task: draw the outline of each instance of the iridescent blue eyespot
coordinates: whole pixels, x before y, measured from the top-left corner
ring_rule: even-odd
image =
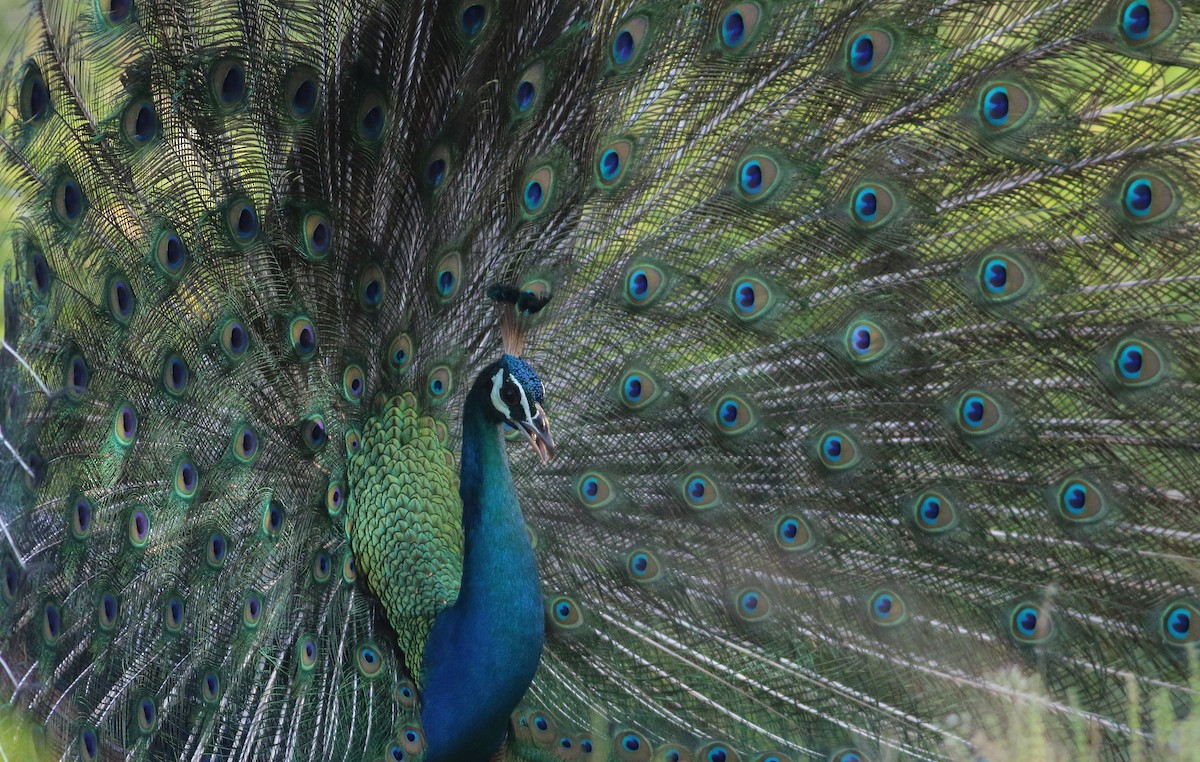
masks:
[[[1005,421],[1002,411],[996,401],[990,396],[982,392],[971,391],[965,394],[959,399],[957,418],[959,425],[964,432],[971,435],[980,435],[989,433],[998,429]]]
[[[726,7],[721,17],[721,24],[719,40],[726,53],[738,54],[750,49],[749,43],[762,19],[762,8],[758,7],[757,2],[739,2],[739,4]]]
[[[553,173],[549,167],[543,167],[532,174],[526,181],[523,187],[522,197],[523,212],[528,217],[535,217],[546,209],[552,191]]]
[[[739,757],[734,751],[724,744],[718,743],[711,743],[700,749],[698,756],[704,762],[739,762]]]
[[[1165,363],[1162,354],[1150,343],[1137,340],[1125,340],[1116,347],[1111,360],[1115,380],[1123,386],[1132,387],[1140,387],[1152,385],[1164,376]]]
[[[399,374],[407,368],[411,360],[413,349],[411,337],[404,333],[400,333],[395,336],[389,344],[386,357],[388,368],[393,374]]]
[[[658,396],[658,387],[656,381],[649,373],[636,369],[627,372],[621,380],[620,392],[622,402],[628,407],[635,410],[645,407]]]
[[[631,730],[627,730],[617,734],[614,740],[618,756],[623,760],[638,760],[649,759],[651,747],[647,740],[641,734]]]
[[[248,333],[243,325],[236,321],[229,321],[223,325],[221,332],[221,347],[226,356],[231,360],[240,360],[248,350],[250,341]]]
[[[746,26],[744,17],[739,10],[735,9],[728,12],[723,19],[721,29],[723,44],[729,48],[736,48],[742,43],[745,37]]]
[[[200,680],[201,696],[203,701],[207,704],[214,704],[219,701],[221,693],[221,683],[219,675],[215,672],[208,672],[202,676]]]
[[[645,17],[635,16],[619,26],[613,38],[610,48],[610,57],[612,65],[619,70],[629,66],[641,53],[641,49],[649,27],[648,21]]]
[[[344,369],[342,387],[343,397],[349,402],[357,404],[362,400],[366,390],[366,383],[365,374],[361,366],[354,364],[350,364]]]
[[[323,418],[319,415],[314,415],[300,422],[300,442],[310,453],[315,453],[323,449],[327,442],[327,435],[326,428]]]
[[[128,283],[123,277],[117,276],[112,279],[109,284],[109,295],[108,302],[109,310],[113,318],[122,324],[127,324],[133,313],[135,301],[133,293]]]
[[[832,470],[839,470],[849,468],[857,464],[860,458],[859,449],[853,439],[846,433],[839,431],[832,431],[823,435],[819,441],[817,447],[819,459],[824,466]]]
[[[234,455],[237,460],[244,463],[254,462],[258,454],[258,446],[259,442],[257,432],[249,425],[243,425],[236,429],[232,441],[231,448]]]
[[[937,492],[926,492],[919,496],[913,505],[912,514],[916,528],[922,532],[929,534],[938,534],[952,529],[957,522],[956,512],[953,502],[944,495]]]
[[[487,10],[482,4],[472,4],[465,7],[461,13],[460,24],[460,28],[464,35],[471,39],[476,36],[482,31],[487,19]]]
[[[42,122],[48,113],[51,105],[49,89],[39,67],[30,59],[26,64],[19,97],[19,112],[23,120],[37,123]]]
[[[543,199],[543,189],[541,184],[534,179],[525,185],[524,198],[526,206],[530,211],[534,211],[541,207]]]
[[[626,401],[632,404],[640,402],[642,398],[642,385],[640,376],[636,374],[631,374],[626,380],[623,386]]]
[[[320,583],[323,583],[329,580],[332,570],[332,563],[328,554],[324,551],[320,551],[314,556],[311,568],[314,580]]]
[[[317,105],[320,91],[315,72],[305,66],[297,66],[288,74],[285,86],[285,102],[293,119],[304,120],[314,113]]]
[[[664,284],[664,277],[662,271],[652,265],[644,264],[637,264],[632,266],[627,270],[626,279],[625,297],[630,306],[637,308],[643,307],[650,304],[660,293]]]
[[[1038,644],[1047,641],[1053,633],[1053,628],[1050,616],[1041,606],[1028,602],[1017,604],[1013,609],[1010,619],[1010,632],[1019,642],[1030,644]]]
[[[697,472],[687,477],[683,483],[683,496],[687,505],[693,508],[704,509],[713,507],[718,502],[719,494],[717,486],[707,475]]]
[[[360,674],[369,679],[381,675],[384,664],[383,658],[379,650],[372,644],[368,643],[360,646],[356,651],[356,665]]]
[[[633,581],[639,583],[651,582],[659,578],[662,572],[659,562],[655,554],[646,549],[636,549],[628,554],[626,561],[626,569]]]
[[[567,596],[560,596],[548,602],[547,607],[552,622],[557,626],[563,628],[575,628],[580,626],[583,621],[582,611],[578,604],[571,598]]]
[[[259,223],[256,211],[249,201],[241,200],[231,204],[227,213],[227,222],[229,230],[236,243],[243,245],[252,242],[257,235],[259,228]]]
[[[1136,0],[1125,4],[1119,15],[1119,30],[1127,43],[1136,47],[1152,44],[1162,39],[1175,28],[1178,12],[1171,0]]]
[[[102,630],[109,631],[115,627],[117,618],[119,611],[119,604],[117,598],[109,593],[105,593],[100,597],[97,614],[97,623]]]
[[[43,639],[47,644],[52,645],[58,641],[62,634],[63,627],[61,610],[57,604],[53,603],[45,603],[42,614],[42,631]]]
[[[194,464],[186,458],[182,458],[175,464],[174,479],[174,492],[180,498],[186,500],[195,496],[198,490],[199,474]]]
[[[426,167],[426,180],[431,186],[436,187],[442,183],[446,173],[446,162],[444,158],[439,157],[432,160]]]
[[[895,205],[895,198],[888,189],[879,184],[870,184],[861,186],[854,191],[852,205],[852,213],[855,220],[862,226],[866,228],[874,228],[889,220],[892,215]]]
[[[616,178],[621,167],[620,156],[615,150],[610,148],[602,153],[599,163],[599,167],[601,178],[606,181],[611,181]]]
[[[755,195],[759,193],[763,190],[763,175],[761,163],[757,160],[750,160],[743,164],[740,173],[740,180],[743,191],[748,195]]]
[[[829,758],[831,762],[865,762],[864,758],[857,750],[851,749],[844,749],[837,752]]]
[[[1171,182],[1159,175],[1146,173],[1136,173],[1127,178],[1122,190],[1123,208],[1129,221],[1137,223],[1143,223],[1158,219],[1176,210],[1179,198]]]
[[[1002,254],[997,254],[982,258],[979,264],[976,279],[981,297],[988,303],[1000,304],[1014,300],[1024,295],[1032,283],[1030,273],[1022,263],[1015,257]]]
[[[380,267],[372,264],[365,267],[359,275],[358,284],[358,298],[360,307],[369,313],[377,313],[381,309],[387,286],[386,280]]]
[[[169,634],[173,634],[178,633],[182,625],[185,608],[182,601],[177,597],[169,596],[164,603],[163,610],[163,624]]]
[[[1004,86],[996,86],[987,91],[984,96],[984,114],[987,121],[991,124],[997,126],[1002,125],[1007,122],[1010,107],[1008,91]]]
[[[171,280],[175,280],[181,275],[187,261],[188,251],[177,234],[170,230],[164,230],[159,234],[155,246],[155,259],[161,272]]]
[[[78,749],[80,758],[85,762],[95,762],[98,758],[98,737],[95,729],[87,728],[80,733],[78,741]]]
[[[737,434],[745,431],[755,423],[753,412],[748,403],[743,398],[733,395],[721,398],[717,403],[714,410],[714,417],[718,431],[724,434]]]
[[[428,387],[430,395],[435,402],[440,402],[447,398],[451,390],[452,382],[452,375],[450,369],[446,366],[437,366],[430,373],[428,379]]]
[[[114,440],[118,445],[127,446],[132,444],[136,436],[139,425],[137,414],[130,405],[122,405],[116,411],[113,429]]]
[[[136,149],[148,143],[159,134],[159,122],[152,102],[144,98],[137,98],[126,107],[121,120],[121,130],[127,142]]]
[[[1164,610],[1160,627],[1163,638],[1168,644],[1177,645],[1185,645],[1197,642],[1200,638],[1200,628],[1193,625],[1200,620],[1200,611],[1190,603],[1184,602],[1177,602],[1168,605]]]
[[[297,665],[302,672],[311,672],[315,666],[318,654],[318,648],[316,639],[312,635],[303,637],[296,643]]]
[[[750,588],[739,593],[736,599],[738,616],[742,619],[748,621],[755,621],[764,619],[769,615],[771,608],[770,600],[764,592],[754,588]]]
[[[1148,4],[1145,0],[1137,0],[1127,5],[1122,14],[1122,30],[1129,39],[1137,41],[1143,40],[1149,33],[1151,16]]]
[[[868,614],[874,623],[883,626],[893,626],[908,620],[908,611],[904,601],[894,590],[884,589],[876,592],[872,595],[868,603]]]
[[[1066,479],[1060,484],[1052,504],[1056,508],[1061,518],[1072,524],[1088,524],[1102,519],[1107,515],[1109,507],[1108,502],[1104,494],[1097,486],[1087,479],[1078,477]]]
[[[518,111],[524,112],[528,110],[533,103],[536,92],[535,86],[529,80],[522,80],[518,85],[514,97],[514,104]]]
[[[596,177],[604,187],[614,187],[625,173],[625,167],[635,146],[627,140],[617,140],[617,142],[602,146],[596,158]]]
[[[133,0],[101,0],[100,4],[105,20],[111,25],[117,25],[129,18],[132,8]]]
[[[53,201],[53,209],[61,221],[73,225],[78,222],[84,211],[86,203],[85,197],[79,184],[72,177],[63,177],[56,186]]]
[[[83,356],[79,354],[73,354],[66,364],[64,384],[64,390],[69,398],[76,401],[80,399],[86,394],[90,380],[90,370]]]
[[[1151,208],[1152,196],[1152,188],[1148,179],[1136,179],[1127,186],[1125,197],[1127,210],[1132,214],[1139,217],[1148,214]]]
[[[763,316],[773,303],[771,290],[765,282],[755,277],[746,276],[735,280],[730,295],[730,303],[734,316],[742,320],[752,320]]]
[[[753,155],[744,159],[739,165],[737,172],[737,189],[741,197],[748,201],[757,201],[766,197],[775,187],[779,178],[779,165],[769,157],[762,155]]]
[[[32,284],[37,295],[40,299],[44,300],[49,296],[53,273],[46,259],[40,252],[34,251],[29,256],[27,262],[28,281]]]
[[[283,527],[285,512],[283,506],[277,501],[273,499],[268,499],[265,503],[262,521],[262,527],[264,532],[270,537],[275,538]]]
[[[356,116],[357,135],[363,141],[369,144],[378,143],[382,138],[387,127],[389,110],[387,101],[377,92],[367,92],[362,97],[358,105]]]
[[[210,85],[218,100],[218,104],[223,111],[229,111],[241,105],[246,94],[246,71],[242,64],[236,61],[226,59],[217,62],[213,67],[210,77]]]
[[[223,535],[219,534],[210,535],[206,550],[206,561],[211,568],[218,569],[222,567],[225,561],[227,550],[227,542]]]
[[[583,475],[578,482],[577,493],[583,505],[588,508],[596,508],[604,506],[613,499],[615,492],[609,480],[602,474],[595,472],[591,472]]]
[[[93,513],[91,502],[83,496],[79,496],[70,502],[70,508],[68,512],[68,521],[72,535],[77,539],[85,539],[91,534]]]
[[[156,705],[152,698],[142,698],[138,705],[136,713],[136,719],[139,731],[147,735],[151,733],[155,728],[157,724],[157,710]]]
[[[893,39],[886,31],[878,29],[869,29],[862,31],[850,39],[846,47],[846,66],[851,77],[855,79],[868,76],[879,70],[889,58],[893,45]]]
[[[811,527],[805,518],[796,514],[788,514],[781,517],[776,521],[774,531],[774,538],[777,545],[785,551],[801,551],[810,549],[815,545],[816,539]]]
[[[845,335],[845,344],[850,359],[857,363],[868,363],[878,359],[888,347],[885,333],[879,326],[869,320],[859,320],[850,325]]]
[[[850,65],[853,70],[860,73],[870,70],[874,62],[875,56],[874,43],[870,35],[862,34],[853,40],[850,47],[849,58]]]
[[[1033,114],[1035,101],[1028,91],[1020,85],[1008,81],[985,86],[980,95],[978,108],[983,124],[987,131],[994,133],[1003,132],[1022,124]]]

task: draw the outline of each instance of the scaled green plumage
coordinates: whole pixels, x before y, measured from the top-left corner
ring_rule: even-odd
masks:
[[[457,458],[464,396],[478,372],[502,352],[490,285],[553,294],[545,310],[519,319],[554,422],[558,458],[542,466],[517,434],[509,453],[546,600],[546,648],[505,750],[511,759],[725,760],[1035,758],[1054,748],[1105,758],[1195,751],[1163,728],[1196,700],[1188,663],[1199,624],[1200,379],[1200,12],[1190,0],[828,0],[519,2],[50,0],[38,4],[4,74],[3,177],[21,196],[6,287],[0,435],[0,696],[47,728],[47,744],[67,759],[412,759],[420,756],[418,644],[458,589]],[[1029,702],[1037,734],[991,745],[1015,695]]]

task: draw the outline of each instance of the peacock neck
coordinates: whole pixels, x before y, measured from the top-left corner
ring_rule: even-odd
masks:
[[[540,658],[544,634],[542,599],[535,560],[516,495],[498,426],[486,415],[491,403],[483,386],[476,384],[464,407],[460,484],[465,539],[462,587],[456,604],[439,615],[426,648],[422,719],[428,744],[426,760],[486,760],[502,742],[510,716],[531,681]]]

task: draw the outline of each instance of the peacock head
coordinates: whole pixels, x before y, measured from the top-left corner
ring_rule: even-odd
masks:
[[[525,433],[538,456],[544,464],[553,456],[555,444],[550,432],[549,420],[542,406],[544,399],[544,386],[532,367],[516,356],[505,354],[485,372],[485,376],[490,376],[490,400],[501,422]]]

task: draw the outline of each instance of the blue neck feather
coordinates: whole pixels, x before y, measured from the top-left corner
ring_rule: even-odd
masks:
[[[540,659],[544,635],[543,604],[535,560],[513,485],[498,426],[487,418],[490,402],[485,383],[476,383],[464,406],[460,486],[465,534],[464,565],[461,593],[455,605],[438,615],[424,654],[424,680],[422,720],[427,742],[426,762],[485,762],[502,743],[510,717],[531,681]]]

